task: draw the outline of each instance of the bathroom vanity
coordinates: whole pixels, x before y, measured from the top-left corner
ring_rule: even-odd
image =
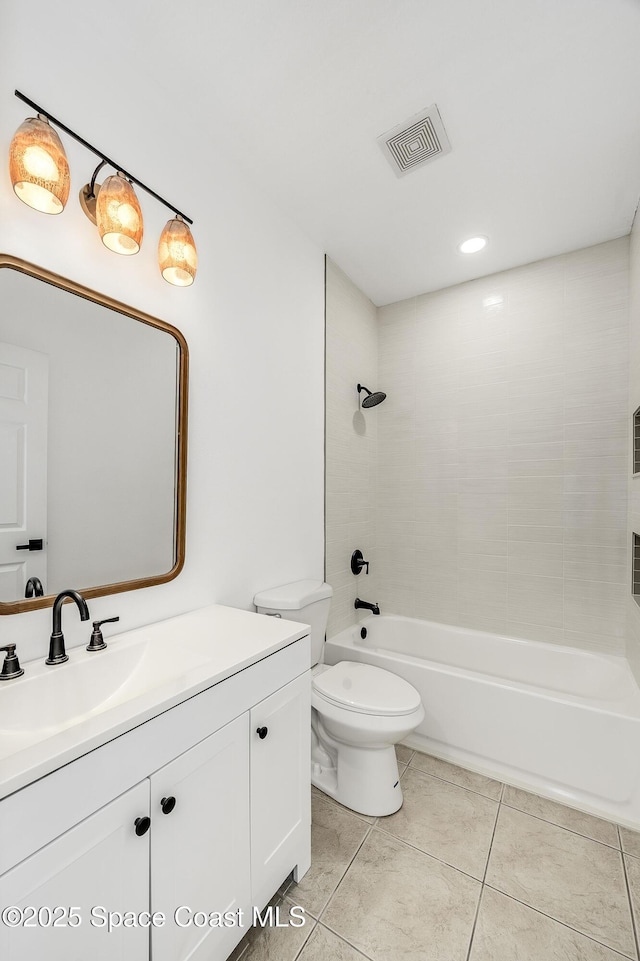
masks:
[[[253,921],[253,908],[262,909],[291,870],[300,878],[310,865],[309,704],[310,694],[308,629],[303,625],[215,605],[113,638],[105,652],[70,651],[70,663],[53,668],[27,663],[25,676],[0,687],[0,910],[0,956],[15,961],[72,959],[152,961],[224,961]],[[82,703],[73,702],[79,688],[83,691]],[[30,713],[19,705],[40,705]]]

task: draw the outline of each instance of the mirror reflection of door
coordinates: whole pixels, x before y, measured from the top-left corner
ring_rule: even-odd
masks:
[[[25,596],[26,582],[32,577],[40,578],[46,594],[47,485],[48,375],[48,357],[40,352],[4,343],[0,343],[0,490],[0,601],[9,601]],[[43,550],[17,549],[36,539],[43,539]]]

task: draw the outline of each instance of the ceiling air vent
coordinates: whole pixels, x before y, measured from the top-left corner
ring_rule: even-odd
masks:
[[[397,176],[401,177],[451,151],[451,147],[436,104],[432,104],[430,107],[376,139]]]

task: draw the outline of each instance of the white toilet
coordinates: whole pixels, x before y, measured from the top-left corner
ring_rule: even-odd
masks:
[[[418,726],[425,717],[419,693],[408,682],[390,672],[367,664],[345,661],[332,666],[321,664],[326,627],[332,593],[332,586],[315,580],[304,580],[260,592],[253,599],[259,613],[274,615],[310,625],[312,668],[312,720],[311,781],[318,788],[352,810],[372,816],[390,815],[400,808],[403,801],[394,746]]]

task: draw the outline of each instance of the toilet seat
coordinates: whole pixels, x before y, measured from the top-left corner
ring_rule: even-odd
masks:
[[[412,714],[421,706],[421,698],[416,689],[405,680],[392,673],[371,665],[357,662],[343,661],[313,676],[312,687],[315,695],[328,703],[346,710],[362,714],[385,716],[400,716]]]

